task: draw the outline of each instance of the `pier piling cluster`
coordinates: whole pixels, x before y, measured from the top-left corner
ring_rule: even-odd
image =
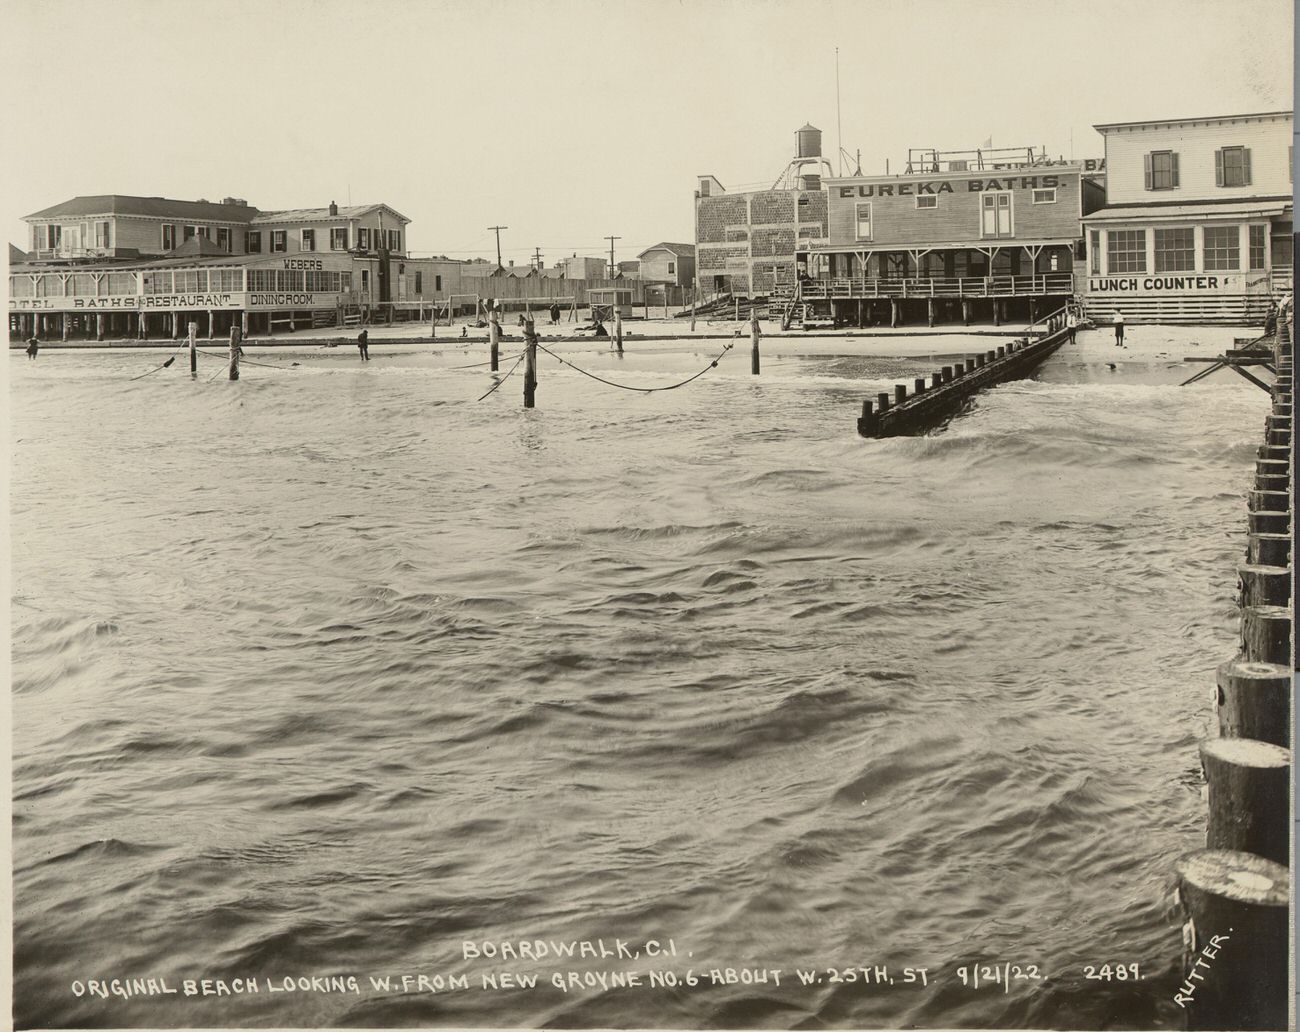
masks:
[[[1277,374],[1257,460],[1254,488],[1248,495],[1246,561],[1239,566],[1241,646],[1238,656],[1218,667],[1214,697],[1220,736],[1201,743],[1200,757],[1208,788],[1207,848],[1184,857],[1177,863],[1178,899],[1183,914],[1184,978],[1174,1000],[1186,1012],[1188,1029],[1284,1029],[1288,1027],[1288,928],[1293,614],[1291,531],[1294,507],[1291,423],[1292,389],[1291,310],[1279,320],[1273,355]]]

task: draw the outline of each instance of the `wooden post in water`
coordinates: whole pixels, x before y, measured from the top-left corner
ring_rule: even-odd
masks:
[[[859,419],[858,424],[859,433],[865,436],[869,435],[875,428],[875,416],[873,412],[873,403],[869,400],[863,400],[862,414]]]
[[[902,384],[896,384],[894,390],[894,400],[895,404],[901,404],[906,400],[907,390],[906,385]]]
[[[951,382],[954,376],[954,366],[943,366],[941,370],[943,382],[946,383]]]
[[[188,327],[188,337],[190,369],[192,379],[197,378],[197,350],[196,346],[197,324],[191,320]]]
[[[1284,748],[1290,745],[1290,672],[1286,666],[1235,659],[1219,666],[1216,672],[1216,706],[1220,736],[1227,738],[1242,738],[1265,742]]]
[[[490,352],[490,370],[496,372],[499,368],[499,351],[500,329],[497,310],[493,309],[488,312],[488,321]]]
[[[990,349],[986,353],[985,357],[988,364],[994,362],[997,356],[995,350]]]
[[[1248,538],[1247,558],[1250,563],[1266,566],[1287,567],[1291,561],[1291,542],[1290,535],[1283,533],[1251,533]]]
[[[757,310],[752,308],[750,329],[751,335],[751,374],[756,376],[760,374],[760,344],[761,334]]]
[[[1201,742],[1200,755],[1209,790],[1208,848],[1248,852],[1280,864],[1287,863],[1289,856],[1289,803],[1290,759],[1288,751],[1276,745],[1244,738],[1215,738]]]
[[[924,377],[914,379],[914,394],[919,395],[925,391],[926,387],[926,381]]]
[[[1186,1013],[1188,1030],[1227,1029],[1284,1029],[1288,1027],[1289,924],[1288,904],[1290,873],[1286,867],[1249,853],[1223,850],[1203,850],[1183,857],[1176,865],[1179,901],[1184,917],[1184,977],[1174,996],[1174,1003]]]
[[[229,379],[236,382],[239,378],[239,358],[241,349],[240,345],[242,338],[240,328],[236,325],[232,325],[230,333]]]
[[[615,304],[613,305],[614,315],[614,332],[616,350],[619,354],[623,354],[623,333],[621,309],[615,298]]]
[[[882,392],[877,395],[877,410],[882,415],[890,409],[890,394]]]
[[[931,381],[931,387],[932,389],[940,387],[944,381],[943,380],[942,372],[936,372],[932,374]]]
[[[1289,665],[1291,648],[1291,623],[1290,610],[1285,607],[1261,605],[1253,605],[1242,608],[1242,650],[1246,661]]]
[[[524,332],[526,342],[525,351],[524,392],[524,407],[528,409],[535,407],[535,394],[537,383],[536,355],[537,351],[537,337],[531,317],[525,321]]]

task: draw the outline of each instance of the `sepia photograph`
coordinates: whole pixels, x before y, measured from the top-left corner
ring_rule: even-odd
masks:
[[[0,200],[8,245],[5,488],[9,696],[9,1014],[12,1028],[824,1029],[1283,1030],[1295,1027],[1292,967],[1294,13],[1291,0],[1104,0],[1075,6],[1020,0],[226,0],[9,0]]]

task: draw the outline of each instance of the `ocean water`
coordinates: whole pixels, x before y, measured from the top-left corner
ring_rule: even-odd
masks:
[[[196,381],[178,364],[132,382],[164,359],[159,351],[12,355],[14,1014],[19,1026],[1059,1027],[1175,1027],[1181,933],[1171,899],[1173,860],[1204,842],[1196,742],[1211,731],[1213,668],[1236,650],[1235,564],[1245,549],[1245,501],[1268,402],[1262,391],[1227,381],[1179,390],[1169,375],[1122,375],[1059,352],[1034,379],[993,389],[937,435],[868,442],[854,432],[861,399],[932,369],[932,361],[775,349],[756,379],[741,348],[686,388],[653,394],[612,389],[542,356],[537,409],[523,411],[519,373],[488,398],[482,351],[441,344],[405,349],[260,351],[234,384],[205,356]],[[707,367],[721,341],[611,355],[579,347],[564,356],[604,377],[635,385],[668,385]]]

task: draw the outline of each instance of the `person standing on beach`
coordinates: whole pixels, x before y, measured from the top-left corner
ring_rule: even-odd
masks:
[[[1116,311],[1113,320],[1115,331],[1115,346],[1124,347],[1124,318],[1122,312]]]
[[[363,361],[368,361],[368,331],[363,329],[358,336],[357,343],[361,357]]]
[[[1072,308],[1067,311],[1066,323],[1070,344],[1076,343],[1076,334],[1078,323],[1078,317]]]
[[[550,309],[551,325],[559,325],[561,312],[558,304],[553,303]]]
[[[37,337],[33,335],[27,342],[26,352],[30,360],[34,360],[37,356],[39,348],[39,341]]]

